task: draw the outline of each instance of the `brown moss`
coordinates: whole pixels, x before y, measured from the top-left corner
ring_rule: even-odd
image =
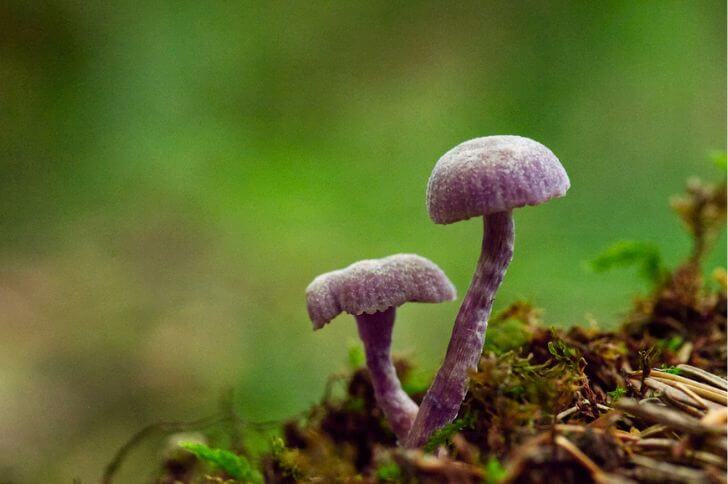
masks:
[[[318,432],[318,437],[335,443],[339,458],[349,458],[354,474],[337,477],[385,481],[377,473],[377,461],[384,459],[399,466],[398,479],[402,482],[476,482],[489,479],[482,466],[494,457],[509,463],[508,482],[590,482],[595,479],[593,469],[554,443],[555,430],[565,423],[571,431],[561,432],[591,464],[607,475],[646,479],[657,471],[641,468],[636,472],[629,460],[631,449],[612,432],[632,429],[635,423],[606,408],[622,395],[641,398],[640,381],[630,377],[631,371],[643,369],[646,378],[650,368],[688,363],[719,375],[725,375],[726,357],[726,300],[723,279],[718,290],[709,290],[702,279],[700,268],[701,249],[695,249],[689,259],[657,286],[649,297],[638,299],[623,326],[613,332],[593,328],[547,329],[538,310],[526,303],[517,302],[493,318],[490,331],[504,331],[503,346],[497,339],[486,347],[476,372],[471,375],[470,390],[458,417],[467,424],[459,432],[442,440],[443,447],[428,459],[422,452],[405,452],[395,446],[394,438],[377,408],[366,372],[360,369],[351,376],[346,397],[340,401],[323,403],[321,420],[307,424]],[[299,439],[286,430],[288,446],[306,451]],[[515,340],[523,343],[515,348],[502,347]],[[693,438],[689,443],[699,448],[701,443]],[[705,466],[702,476],[715,471]],[[696,229],[695,233],[708,234],[712,231]],[[342,447],[350,449],[348,457],[341,452]],[[705,241],[696,244],[705,248]]]
[[[696,415],[717,423],[722,417],[699,406],[688,407],[648,388],[653,368],[687,363],[717,375],[726,375],[726,278],[724,268],[714,271],[715,282],[705,285],[700,264],[725,220],[725,185],[714,186],[691,181],[684,195],[673,200],[673,206],[694,238],[694,247],[684,263],[658,281],[650,296],[638,298],[622,326],[613,332],[592,328],[548,329],[538,309],[519,301],[491,319],[490,337],[476,371],[472,372],[469,391],[456,422],[433,440],[432,453],[397,448],[395,438],[376,403],[367,370],[359,368],[347,376],[342,396],[327,390],[324,400],[304,417],[282,424],[282,439],[260,461],[267,482],[459,482],[563,483],[649,481],[721,480],[725,473],[725,435],[706,437],[704,425],[696,420]],[[660,401],[638,418],[618,410],[620,397]],[[166,464],[163,475],[186,483],[195,473],[194,461]],[[677,428],[653,426],[662,421],[659,413],[671,403],[676,411],[687,410]],[[412,366],[401,359],[396,364],[401,381],[407,383]],[[647,443],[670,447],[644,450]],[[676,466],[669,471],[659,468],[663,462]],[[423,395],[419,392],[411,396],[418,402]],[[691,425],[700,431],[691,434]]]

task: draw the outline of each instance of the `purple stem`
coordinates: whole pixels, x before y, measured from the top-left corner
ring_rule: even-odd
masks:
[[[444,361],[421,404],[417,417],[405,442],[405,447],[414,448],[424,445],[433,433],[456,418],[466,394],[470,371],[476,369],[482,352],[487,324],[496,292],[502,281],[513,254],[514,224],[511,211],[491,214],[484,217],[484,235],[481,255],[470,286],[456,319]]]
[[[366,356],[367,366],[370,373],[376,399],[399,441],[403,442],[408,434],[417,413],[418,407],[402,388],[390,355],[392,331],[395,317],[395,308],[390,308],[384,311],[371,314],[363,314],[355,316],[360,337],[363,342]]]

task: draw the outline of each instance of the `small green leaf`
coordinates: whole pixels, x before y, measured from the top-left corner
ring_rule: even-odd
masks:
[[[577,362],[580,355],[576,348],[570,346],[560,339],[556,339],[548,342],[547,347],[550,354],[558,361],[572,365]]]
[[[192,453],[199,459],[239,481],[246,483],[258,484],[263,482],[262,475],[250,465],[250,463],[243,457],[226,450],[212,448],[200,443],[190,442],[180,443],[180,447]]]
[[[591,261],[589,265],[594,272],[603,272],[620,267],[624,267],[637,266],[642,277],[652,284],[657,284],[662,281],[667,273],[667,271],[663,264],[659,251],[656,245],[645,242],[625,240],[620,241],[609,247]]]
[[[428,372],[413,370],[408,373],[407,377],[402,384],[403,388],[406,393],[411,396],[420,393],[424,393],[429,387],[432,380],[432,375]]]
[[[377,467],[376,471],[376,475],[379,480],[386,481],[390,481],[399,482],[401,479],[401,470],[399,466],[394,462],[390,461],[382,464]]]
[[[670,367],[664,365],[659,368],[659,370],[665,373],[676,375],[680,375],[681,373],[681,369],[674,366],[670,366]]]
[[[610,398],[612,403],[616,402],[626,394],[626,389],[620,386],[615,389],[615,390],[607,392],[607,394]]]
[[[510,396],[514,397],[518,397],[526,394],[526,389],[524,385],[517,385],[506,389],[504,393]]]
[[[364,366],[365,360],[365,355],[363,347],[360,344],[351,342],[348,347],[348,356],[347,360],[348,364],[351,369],[355,370]]]
[[[710,157],[716,166],[724,171],[728,170],[728,157],[726,151],[721,150],[718,150],[711,152]]]
[[[657,344],[660,348],[669,350],[673,352],[677,352],[682,346],[684,342],[684,338],[678,335],[677,335],[667,339],[660,340]]]
[[[495,456],[491,456],[486,463],[484,467],[486,476],[485,477],[485,482],[488,484],[497,484],[503,480],[506,476],[507,472],[503,466]]]

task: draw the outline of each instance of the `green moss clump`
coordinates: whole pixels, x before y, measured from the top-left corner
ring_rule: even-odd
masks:
[[[599,270],[636,263],[651,283],[651,294],[637,298],[623,325],[614,331],[580,327],[550,329],[538,310],[526,302],[517,302],[492,318],[484,350],[476,370],[471,373],[469,391],[456,420],[433,435],[423,450],[400,449],[376,401],[360,349],[349,352],[349,372],[331,379],[322,401],[304,415],[279,425],[281,436],[274,437],[268,450],[248,461],[241,450],[234,452],[197,445],[187,447],[199,460],[211,466],[211,476],[193,462],[185,462],[184,478],[232,479],[238,482],[292,483],[297,482],[589,482],[614,478],[641,481],[656,477],[644,469],[636,473],[633,456],[644,450],[630,445],[647,429],[654,433],[654,423],[643,416],[624,417],[617,409],[636,400],[667,398],[664,393],[650,391],[645,382],[653,367],[662,367],[662,374],[681,374],[677,365],[687,364],[722,377],[726,371],[726,270],[717,268],[712,283],[705,283],[700,264],[725,221],[725,184],[710,185],[691,180],[685,193],[671,203],[693,237],[693,248],[684,263],[672,270],[665,268],[656,247],[634,242],[617,244],[597,258],[593,266]],[[654,460],[657,456],[689,475],[707,478],[725,472],[724,460],[708,452],[717,444],[705,438],[705,431],[698,424],[699,437],[669,430],[659,438],[678,440],[675,448],[657,455],[653,449],[643,455]],[[397,373],[409,393],[419,402],[429,381],[413,370],[411,362],[396,360]],[[245,424],[228,410],[222,418],[231,433],[241,433]],[[173,464],[165,463],[158,482],[174,482]],[[109,467],[112,475],[131,445],[126,445]],[[691,423],[708,411],[694,407],[687,413]],[[685,411],[684,402],[662,401]]]

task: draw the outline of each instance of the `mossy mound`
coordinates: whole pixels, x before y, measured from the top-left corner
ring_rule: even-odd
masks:
[[[486,345],[457,420],[436,433],[422,450],[401,449],[377,405],[366,368],[353,369],[349,374],[332,377],[320,404],[295,419],[275,425],[277,432],[264,452],[254,455],[238,440],[240,430],[256,427],[237,418],[229,401],[220,416],[189,424],[162,424],[144,429],[122,448],[107,470],[104,482],[110,482],[128,450],[153,430],[178,431],[224,423],[237,442],[226,451],[196,443],[173,448],[160,466],[157,483],[196,482],[447,482],[572,483],[595,482],[726,482],[726,429],[728,384],[726,380],[726,270],[719,268],[705,281],[700,263],[725,222],[725,184],[709,185],[691,181],[685,195],[673,199],[673,206],[694,238],[693,250],[685,262],[672,272],[663,267],[654,248],[634,242],[617,244],[595,261],[596,269],[638,263],[653,286],[649,296],[638,298],[622,326],[613,331],[581,327],[566,329],[549,328],[536,308],[519,301],[491,319]],[[425,390],[408,361],[396,361],[400,379],[415,401],[420,402]]]
[[[683,274],[657,290],[651,301],[641,301],[628,324],[616,331],[576,328],[566,330],[546,329],[534,308],[519,302],[496,317],[490,331],[499,332],[499,326],[525,340],[519,348],[500,348],[490,345],[484,352],[457,420],[434,436],[422,451],[398,449],[376,404],[365,368],[355,371],[348,381],[345,395],[327,399],[304,420],[286,423],[282,447],[262,459],[267,482],[356,480],[410,482],[587,482],[605,480],[620,482],[661,480],[669,482],[721,482],[725,473],[725,389],[707,380],[697,368],[723,378],[726,365],[726,301],[723,290],[700,294],[688,308],[670,300],[685,278]],[[670,324],[671,331],[654,336],[652,330],[664,331],[664,313],[644,313],[644,307],[661,308],[665,306],[697,318],[680,325]],[[693,388],[712,387],[714,394],[693,399]],[[401,361],[400,377],[407,382],[409,367]],[[640,414],[632,407],[641,401]],[[670,392],[652,387],[669,386]],[[680,375],[680,381],[668,379]]]

